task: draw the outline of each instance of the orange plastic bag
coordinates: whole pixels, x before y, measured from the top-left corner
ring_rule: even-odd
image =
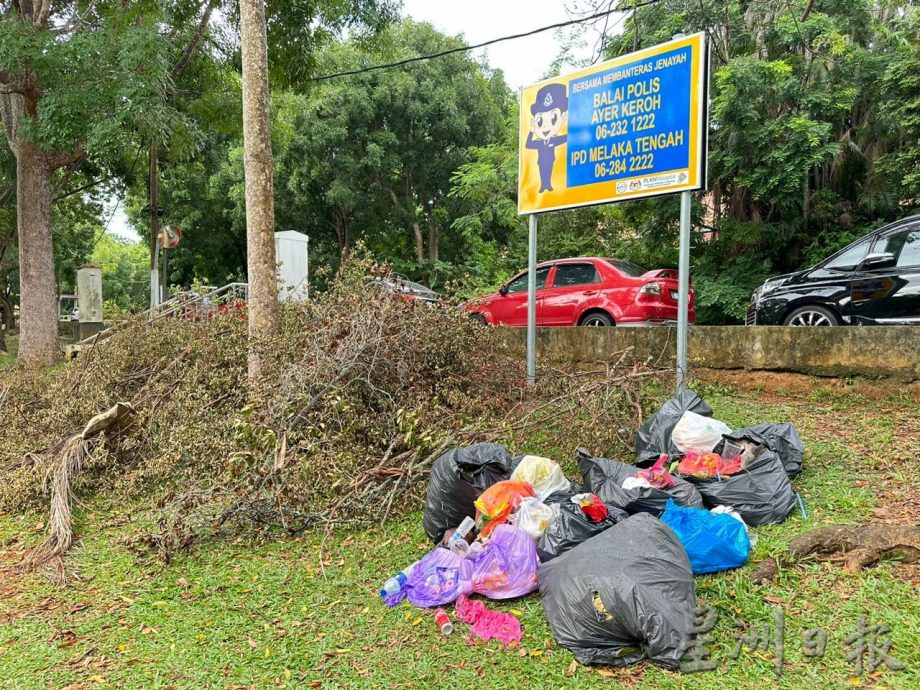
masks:
[[[718,453],[700,453],[688,452],[678,465],[678,474],[689,475],[697,477],[716,477],[736,474],[741,468],[741,456],[739,455],[729,460],[723,459]]]
[[[517,509],[524,498],[536,496],[533,486],[529,483],[524,481],[505,480],[496,483],[484,491],[474,503],[476,507],[476,525],[481,536],[488,536],[497,525],[507,522],[512,513]]]

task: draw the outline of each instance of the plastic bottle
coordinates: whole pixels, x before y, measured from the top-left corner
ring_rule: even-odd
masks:
[[[402,590],[417,564],[417,562],[412,564],[386,581],[380,591],[380,596],[385,598],[394,594]]]
[[[466,556],[469,550],[469,546],[466,541],[466,537],[472,529],[475,523],[472,517],[466,516],[450,538],[447,545],[448,549],[461,556]]]

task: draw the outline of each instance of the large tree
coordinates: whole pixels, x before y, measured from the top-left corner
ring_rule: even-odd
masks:
[[[290,130],[279,156],[282,213],[306,219],[325,236],[331,229],[340,253],[345,253],[360,238],[379,254],[396,259],[401,267],[430,278],[439,265],[458,257],[442,255],[443,234],[457,213],[457,200],[449,195],[452,174],[469,159],[469,147],[489,144],[502,136],[504,115],[511,96],[502,76],[465,53],[458,53],[391,69],[374,71],[315,84],[281,108],[290,116]],[[429,25],[406,20],[388,30],[373,44],[350,40],[326,52],[318,62],[325,73],[347,70],[357,66],[417,57],[461,46],[461,39],[442,35]]]
[[[20,360],[34,364],[51,362],[58,354],[57,328],[58,318],[52,228],[53,175],[60,169],[75,169],[84,159],[109,157],[124,144],[124,132],[156,128],[167,80],[167,46],[159,31],[157,6],[142,2],[134,3],[111,1],[63,2],[12,0],[0,2],[0,113],[6,140],[16,159],[17,219],[20,291]]]

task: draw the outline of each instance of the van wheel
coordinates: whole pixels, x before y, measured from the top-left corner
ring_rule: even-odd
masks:
[[[785,318],[783,324],[787,326],[802,327],[823,327],[840,325],[840,322],[835,314],[827,308],[815,305],[810,305],[795,309]]]
[[[583,316],[580,320],[578,325],[585,327],[609,327],[614,326],[614,321],[610,316],[602,312],[593,312]]]

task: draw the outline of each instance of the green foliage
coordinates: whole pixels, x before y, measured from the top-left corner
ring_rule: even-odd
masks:
[[[44,150],[72,151],[82,145],[92,157],[109,158],[122,148],[126,129],[142,136],[162,136],[168,129],[171,114],[163,108],[163,97],[167,88],[168,44],[158,31],[160,15],[150,3],[134,3],[124,8],[111,2],[98,7],[99,23],[92,31],[78,31],[61,40],[54,32],[37,29],[11,12],[0,17],[0,69],[20,76],[26,68],[35,75],[41,92],[35,117],[23,118],[19,123],[18,136]]]
[[[109,319],[124,312],[138,312],[146,308],[149,297],[149,252],[143,243],[137,243],[107,234],[97,233],[90,261],[102,265],[103,295],[105,299],[104,308],[104,318]]]

